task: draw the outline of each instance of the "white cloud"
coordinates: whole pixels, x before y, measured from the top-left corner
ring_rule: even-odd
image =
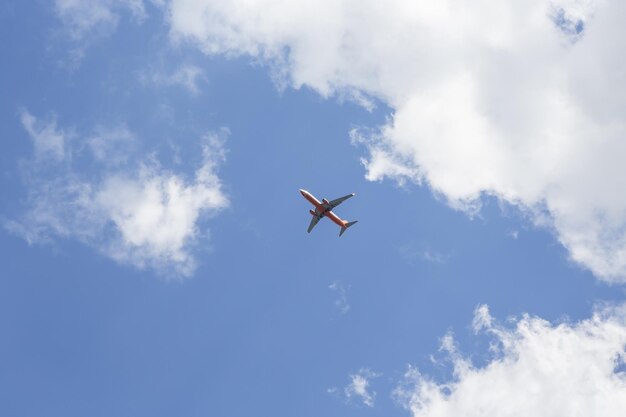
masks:
[[[428,248],[424,249],[422,245],[408,244],[400,246],[398,250],[401,256],[410,264],[414,264],[418,260],[425,261],[437,265],[442,265],[447,263],[452,257],[452,253],[444,253]]]
[[[65,132],[57,128],[54,120],[42,122],[26,111],[21,114],[22,123],[33,141],[35,157],[23,164],[26,185],[29,192],[26,213],[20,218],[10,222],[5,226],[27,239],[29,243],[48,242],[58,238],[73,238],[94,247],[115,260],[141,268],[150,268],[167,275],[190,276],[196,267],[194,251],[207,232],[200,220],[228,206],[228,201],[216,172],[225,157],[223,141],[228,134],[228,130],[207,133],[201,140],[202,157],[192,179],[163,168],[155,158],[141,159],[131,152],[134,136],[125,126],[108,130],[100,128],[84,141],[87,146],[78,141],[68,145]]]
[[[80,64],[85,56],[87,47],[95,40],[111,35],[116,31],[121,16],[128,12],[134,21],[140,23],[147,17],[145,2],[141,0],[54,0],[54,10],[62,25],[61,33],[72,41],[72,46],[66,50],[66,57],[60,61],[61,66],[71,69],[76,69]],[[159,6],[157,2],[153,0],[154,5]]]
[[[124,125],[111,129],[107,129],[100,126],[95,129],[94,133],[85,139],[85,143],[94,159],[101,163],[109,165],[119,165],[128,162],[129,157],[134,153],[137,140],[134,134]]]
[[[193,94],[197,94],[200,93],[200,82],[205,81],[206,77],[203,70],[199,67],[191,64],[183,64],[171,74],[156,71],[140,73],[140,78],[143,83],[151,83],[168,86],[178,85],[183,87]]]
[[[355,374],[350,374],[350,383],[343,389],[347,400],[358,399],[365,405],[369,407],[373,407],[376,394],[376,392],[372,390],[370,392],[370,380],[379,376],[381,376],[366,368],[362,368]]]
[[[56,124],[56,118],[52,117],[50,120],[42,122],[38,120],[28,112],[23,110],[20,114],[21,123],[28,133],[33,141],[33,147],[35,152],[35,156],[38,160],[51,159],[57,161],[62,160],[66,158],[66,142],[72,134],[58,130]]]
[[[120,17],[118,13],[122,10],[126,10],[130,12],[134,19],[141,21],[146,17],[145,5],[143,0],[55,0],[55,10],[70,35],[73,39],[78,40],[95,33],[102,34],[107,34],[116,29]]]
[[[626,193],[626,164],[622,163],[626,150],[626,80],[622,70],[626,65],[625,3],[615,0],[535,0],[475,1],[431,0],[421,1],[327,0],[291,2],[283,0],[171,0],[168,11],[173,39],[197,44],[206,54],[247,55],[267,63],[278,82],[296,87],[308,85],[324,96],[347,95],[357,91],[364,97],[376,97],[395,109],[387,124],[366,134],[355,131],[352,139],[365,144],[369,150],[365,163],[368,180],[380,180],[387,177],[427,184],[453,206],[465,210],[476,210],[484,193],[495,196],[529,213],[536,223],[553,229],[561,243],[570,251],[571,258],[607,281],[626,282]]]
[[[425,251],[424,251],[422,255],[423,259],[429,262],[437,264],[445,264],[449,257],[440,253],[427,250]]]
[[[555,325],[536,317],[525,316],[515,322],[513,327],[500,326],[491,316],[486,306],[481,306],[476,310],[473,326],[476,331],[485,331],[493,337],[492,357],[483,367],[477,367],[459,353],[450,334],[442,341],[442,350],[448,352],[453,366],[453,379],[440,384],[414,368],[409,368],[404,381],[394,392],[394,397],[416,417],[474,416],[479,417],[525,416],[546,417],[595,416],[610,417],[623,415],[626,404],[626,376],[623,370],[626,341],[626,306],[601,309],[589,319],[576,323],[564,323]]]
[[[351,307],[348,302],[347,295],[347,290],[345,286],[339,282],[335,281],[327,287],[332,291],[336,293],[337,297],[334,302],[335,307],[338,309],[341,314],[345,314],[349,311]]]

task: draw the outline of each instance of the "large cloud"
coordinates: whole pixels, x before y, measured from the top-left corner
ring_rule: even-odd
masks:
[[[403,383],[395,391],[395,397],[401,404],[409,409],[414,417],[451,417],[455,416],[476,417],[558,417],[587,416],[617,417],[623,415],[626,408],[626,376],[624,372],[624,348],[626,344],[626,310],[624,306],[605,308],[597,312],[592,318],[578,323],[553,325],[539,318],[524,316],[511,327],[498,325],[490,315],[485,305],[476,310],[474,324],[476,330],[489,332],[493,337],[492,349],[495,355],[485,366],[477,367],[458,352],[450,334],[443,339],[442,348],[449,354],[454,370],[454,377],[451,381],[439,383],[422,374],[415,368],[410,368]]]
[[[626,4],[616,0],[519,0],[491,1],[425,0],[421,1],[327,0],[306,1],[266,0],[171,0],[168,11],[173,39],[196,44],[208,54],[247,55],[268,63],[277,82],[297,88],[305,84],[325,96],[345,93],[363,102],[368,96],[382,100],[395,110],[387,124],[376,129],[353,132],[353,139],[367,146],[368,156],[364,161],[370,181],[388,177],[428,184],[457,208],[474,210],[485,193],[521,207],[534,221],[554,229],[560,242],[569,250],[572,258],[606,281],[626,282],[626,164],[622,163],[626,150],[626,79],[624,75],[626,42]]]
[[[192,179],[162,167],[155,157],[140,158],[134,150],[136,142],[134,135],[124,126],[113,129],[96,129],[93,134],[85,138],[58,127],[54,118],[39,120],[27,111],[21,111],[21,122],[33,141],[34,156],[24,162],[22,168],[28,195],[25,214],[7,223],[6,227],[23,237],[30,243],[51,241],[57,238],[73,238],[94,247],[115,260],[142,268],[150,268],[168,276],[188,276],[196,269],[195,250],[208,232],[200,220],[226,207],[229,203],[216,172],[224,157],[223,141],[228,133],[226,129],[207,133],[201,140],[202,157]]]

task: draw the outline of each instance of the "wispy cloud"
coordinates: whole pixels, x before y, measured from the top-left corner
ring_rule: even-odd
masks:
[[[371,390],[370,383],[371,379],[379,377],[380,374],[373,372],[367,368],[362,368],[356,373],[350,375],[350,382],[344,389],[345,396],[348,401],[357,400],[369,408],[373,407],[376,394],[376,391]]]
[[[443,264],[447,262],[448,258],[448,256],[442,254],[437,252],[427,250],[422,253],[422,258],[427,261],[432,263],[439,264]]]
[[[199,67],[191,64],[186,64],[181,66],[171,73],[167,73],[162,71],[145,71],[140,74],[140,79],[143,84],[153,84],[161,86],[181,86],[191,93],[195,95],[200,93],[200,82],[206,82],[206,77],[203,70]]]
[[[115,29],[118,23],[120,17],[119,12],[125,10],[130,12],[134,19],[140,21],[146,18],[146,10],[143,0],[55,0],[54,4],[56,13],[61,20],[66,30],[71,37],[76,40],[81,40],[88,36],[96,34],[104,34],[109,33]]]
[[[56,116],[51,116],[49,120],[45,122],[40,122],[31,114],[25,110],[20,110],[20,118],[22,125],[29,135],[33,142],[33,146],[36,160],[40,161],[49,160],[60,162],[70,157],[67,153],[68,141],[71,137],[71,133],[62,131],[57,128]]]
[[[420,248],[420,245],[408,244],[399,248],[400,255],[410,264],[412,264],[417,261],[423,261],[438,265],[446,264],[450,260],[451,256],[450,254],[445,254],[432,249],[426,249]]]
[[[336,297],[334,301],[335,306],[341,314],[346,314],[351,308],[347,298],[347,291],[349,290],[349,286],[347,289],[341,282],[335,281],[330,284],[328,288],[336,294]]]
[[[149,268],[166,275],[190,276],[196,268],[194,249],[206,237],[207,231],[200,221],[229,205],[216,172],[225,157],[224,141],[229,132],[225,129],[207,133],[200,140],[201,157],[192,177],[165,169],[154,156],[143,158],[132,151],[135,137],[124,125],[110,129],[98,128],[84,139],[76,134],[71,141],[68,132],[57,127],[55,117],[41,121],[24,109],[20,116],[24,127],[33,143],[34,155],[22,163],[24,183],[28,191],[25,213],[6,223],[5,227],[26,239],[30,243],[52,242],[57,238],[72,238],[94,247],[106,255],[120,262],[140,268]]]
[[[140,24],[147,16],[144,0],[54,0],[54,10],[62,25],[61,33],[70,40],[72,45],[67,52],[66,61],[62,62],[63,66],[73,69],[79,66],[85,56],[85,52],[89,45],[96,40],[113,34],[116,30],[122,13],[129,13],[133,20]]]
[[[341,398],[344,398],[347,403],[357,401],[366,406],[371,408],[374,407],[374,402],[376,395],[375,391],[371,390],[370,383],[371,380],[379,377],[383,374],[373,372],[367,368],[361,368],[357,373],[348,375],[350,381],[342,390],[337,387],[332,387],[327,390],[328,393]]]

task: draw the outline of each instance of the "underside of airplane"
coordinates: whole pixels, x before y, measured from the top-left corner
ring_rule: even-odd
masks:
[[[325,198],[320,201],[315,198],[311,193],[303,189],[299,189],[300,193],[316,208],[309,211],[312,216],[307,232],[310,233],[322,217],[327,217],[341,228],[338,236],[342,236],[344,232],[358,221],[346,221],[338,217],[332,210],[340,204],[355,195],[354,193],[329,201]]]

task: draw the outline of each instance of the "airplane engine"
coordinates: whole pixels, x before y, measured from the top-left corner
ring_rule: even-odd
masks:
[[[326,206],[327,204],[328,206],[329,202],[327,199],[323,198],[322,201]]]
[[[315,211],[311,210],[309,210],[310,214],[314,216],[318,216],[318,215]]]

